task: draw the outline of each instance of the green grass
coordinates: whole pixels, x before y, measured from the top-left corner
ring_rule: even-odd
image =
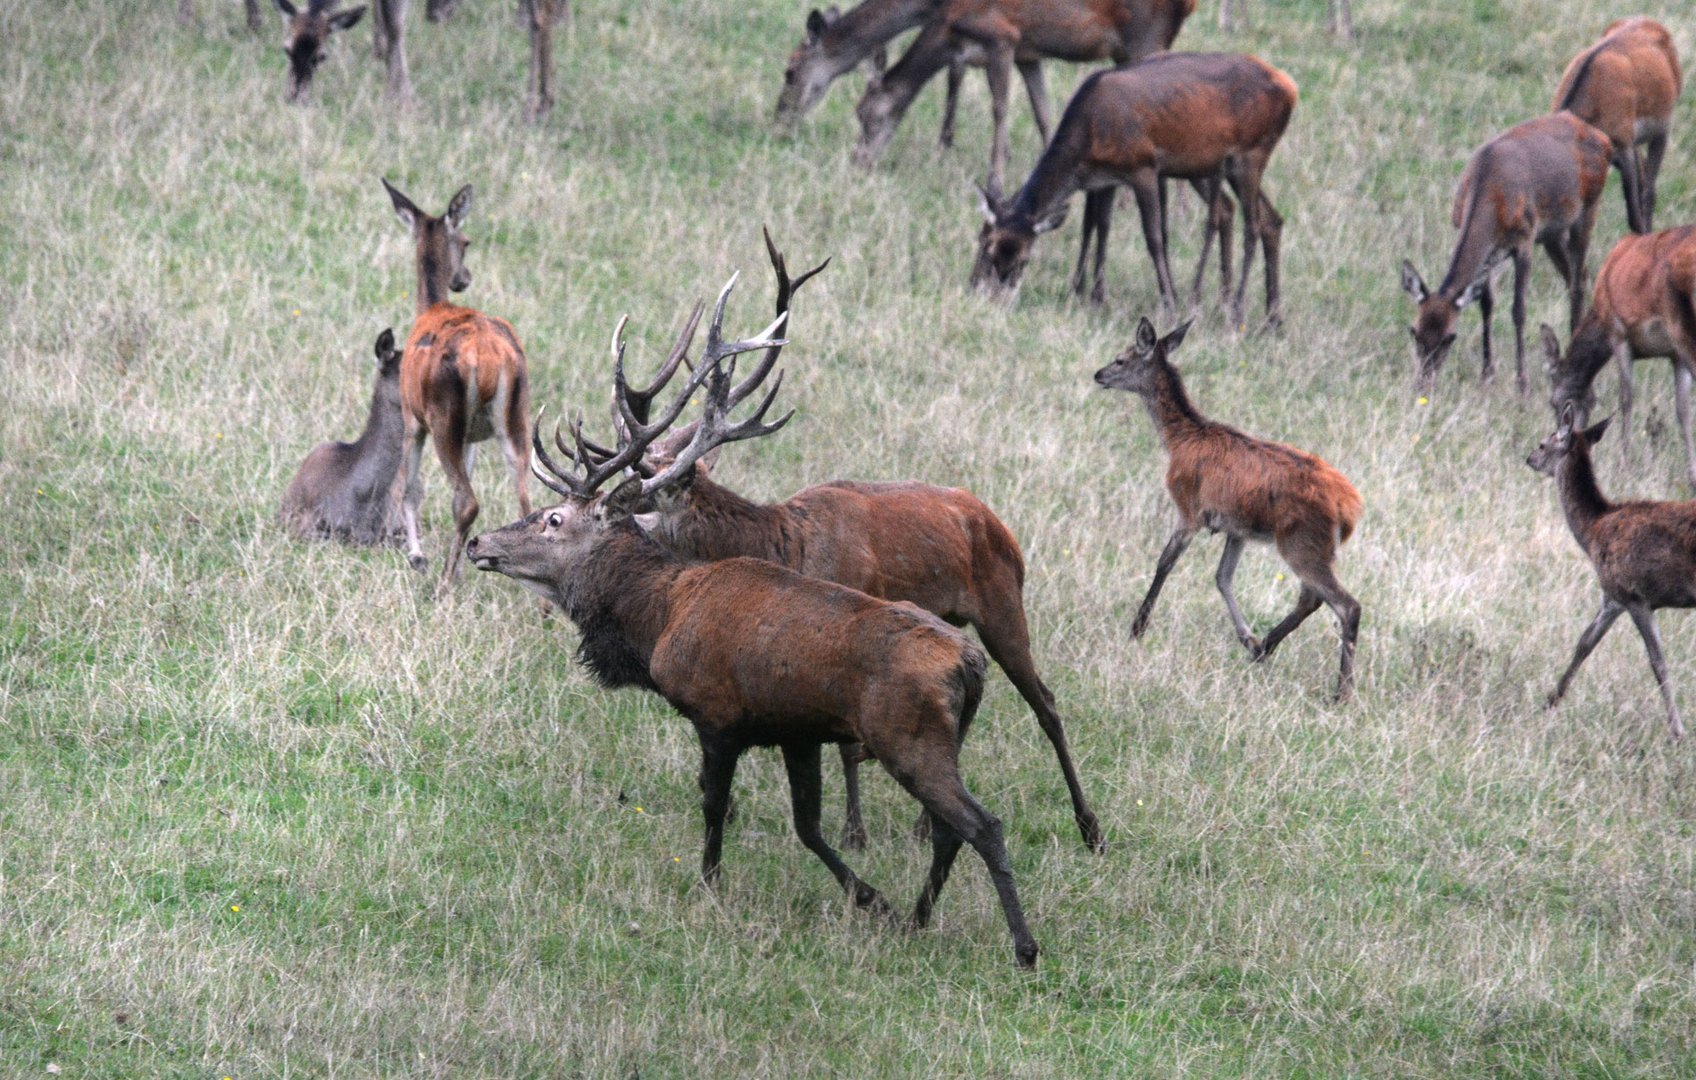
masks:
[[[1358,484],[1367,511],[1339,569],[1364,606],[1357,701],[1333,707],[1336,629],[1322,613],[1264,667],[1246,665],[1211,581],[1219,542],[1202,540],[1175,573],[1142,643],[1126,632],[1170,523],[1158,440],[1135,402],[1092,391],[1089,380],[1156,302],[1133,214],[1119,216],[1104,312],[1068,295],[1076,223],[1041,242],[1017,306],[994,308],[966,289],[989,126],[982,78],[968,79],[956,151],[934,150],[941,94],[929,90],[873,173],[848,165],[857,77],[844,80],[790,142],[767,124],[803,4],[584,6],[558,46],[560,105],[541,127],[519,121],[527,49],[505,3],[469,3],[450,26],[411,25],[416,111],[388,111],[364,26],[333,48],[312,108],[286,108],[277,32],[249,36],[237,4],[202,0],[198,25],[179,29],[172,6],[25,2],[0,11],[0,282],[6,291],[0,450],[0,1074],[104,1077],[846,1075],[1669,1076],[1696,1070],[1696,765],[1670,740],[1639,642],[1621,629],[1597,651],[1559,711],[1540,708],[1597,599],[1548,484],[1521,463],[1551,424],[1538,357],[1530,400],[1476,382],[1477,328],[1470,314],[1431,404],[1415,405],[1397,263],[1407,256],[1434,282],[1449,256],[1451,188],[1474,145],[1544,108],[1564,63],[1618,13],[1595,0],[1356,5],[1357,45],[1330,40],[1320,0],[1256,0],[1251,29],[1225,39],[1205,3],[1181,43],[1256,51],[1297,78],[1303,98],[1266,181],[1285,217],[1285,330],[1239,337],[1210,305],[1179,357],[1204,412],[1321,453]],[[783,397],[800,415],[780,436],[728,451],[719,473],[766,499],[833,477],[922,479],[973,488],[1025,544],[1036,649],[1112,847],[1102,859],[1081,850],[1047,742],[998,674],[962,760],[973,791],[1001,817],[1043,962],[1018,974],[982,864],[966,856],[929,932],[902,934],[855,913],[789,830],[781,764],[765,752],[744,760],[720,893],[699,887],[694,735],[655,697],[595,690],[574,663],[575,633],[502,579],[474,573],[441,605],[399,554],[291,543],[271,517],[294,467],[317,440],[352,436],[368,396],[372,339],[411,318],[411,252],[377,177],[436,211],[462,182],[475,183],[471,302],[511,320],[528,346],[537,402],[605,415],[608,331],[628,311],[633,366],[650,371],[690,302],[742,269],[730,324],[751,331],[770,309],[762,222],[797,266],[834,258],[797,307]],[[1604,443],[1599,464],[1608,491],[1657,498],[1686,494],[1665,366],[1643,365],[1634,459]],[[905,837],[914,804],[874,775],[864,876],[902,901],[916,894],[928,853]],[[1258,550],[1237,575],[1247,617],[1267,627],[1295,598],[1276,558]],[[1684,105],[1661,182],[1660,223],[1696,217]],[[1669,613],[1666,651],[1690,705],[1696,624]],[[427,460],[426,547],[436,559],[451,536],[440,470]],[[475,477],[491,528],[516,514],[494,453]],[[1539,256],[1531,315],[1564,328],[1564,297]],[[1592,243],[1592,270],[1625,225],[1614,178]],[[1181,275],[1200,237],[1193,198],[1173,223]],[[1013,178],[1030,167],[1036,137],[1022,104],[1015,112]],[[1691,55],[1688,12],[1651,3]],[[1056,64],[1049,81],[1064,96],[1083,73]]]

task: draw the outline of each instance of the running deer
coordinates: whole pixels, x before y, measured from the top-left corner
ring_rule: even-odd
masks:
[[[1552,707],[1564,697],[1577,670],[1622,613],[1628,613],[1640,633],[1667,712],[1671,736],[1677,740],[1684,732],[1664,661],[1659,631],[1654,615],[1656,608],[1696,608],[1696,502],[1635,501],[1612,503],[1600,491],[1591,461],[1591,449],[1607,430],[1609,418],[1586,429],[1577,427],[1573,405],[1563,407],[1558,428],[1527,458],[1528,467],[1557,480],[1561,506],[1572,533],[1594,566],[1603,595],[1600,611],[1580,637],[1572,660],[1546,703]]]
[[[894,67],[869,85],[857,108],[862,133],[853,155],[857,164],[869,167],[879,158],[914,99],[929,79],[964,55],[983,62],[987,69],[994,127],[989,174],[991,188],[1002,185],[1008,154],[1007,108],[1012,71],[1016,65],[1024,79],[1045,142],[1050,129],[1048,99],[1039,63],[1044,57],[1083,63],[1110,59],[1124,65],[1170,47],[1186,17],[1194,10],[1195,0],[947,0],[941,11],[928,23]]]
[[[1127,390],[1141,396],[1168,453],[1166,486],[1178,512],[1178,523],[1160,555],[1155,574],[1131,628],[1132,637],[1141,637],[1167,575],[1201,527],[1227,536],[1215,579],[1239,640],[1256,663],[1270,657],[1281,641],[1324,603],[1339,618],[1342,640],[1337,700],[1346,700],[1352,692],[1354,655],[1361,608],[1335,576],[1336,550],[1352,535],[1362,510],[1361,496],[1345,477],[1317,456],[1283,444],[1261,440],[1203,416],[1189,400],[1179,374],[1168,358],[1188,332],[1188,321],[1160,340],[1146,317],[1139,324],[1133,346],[1095,373],[1095,381],[1104,388]],[[1271,542],[1302,584],[1295,609],[1260,640],[1251,633],[1234,596],[1233,577],[1245,541]]]
[[[1602,131],[1612,141],[1612,163],[1620,171],[1629,227],[1633,232],[1648,233],[1652,228],[1656,181],[1667,143],[1672,111],[1683,84],[1678,54],[1666,27],[1649,18],[1636,17],[1616,21],[1606,28],[1602,40],[1577,55],[1567,66],[1553,100],[1552,111],[1567,110]]]
[[[521,513],[531,513],[527,482],[529,462],[529,387],[525,354],[511,326],[506,321],[448,302],[449,292],[464,291],[472,278],[463,261],[469,241],[461,230],[471,205],[472,187],[468,184],[456,194],[441,217],[427,215],[384,179],[395,213],[414,238],[417,277],[416,318],[405,347],[401,371],[401,396],[405,428],[403,468],[405,487],[401,508],[408,559],[421,572],[428,566],[419,541],[418,512],[424,496],[421,462],[424,440],[430,437],[452,488],[456,534],[437,587],[438,598],[446,594],[458,578],[465,542],[480,510],[470,479],[473,444],[496,437],[513,480]]]
[[[1417,358],[1416,393],[1429,394],[1452,346],[1460,310],[1477,301],[1483,326],[1481,380],[1488,381],[1495,375],[1490,339],[1493,298],[1490,276],[1498,263],[1511,258],[1514,271],[1513,316],[1517,391],[1523,395],[1528,389],[1524,360],[1525,299],[1534,244],[1541,244],[1568,286],[1570,331],[1578,322],[1582,311],[1587,248],[1612,151],[1607,136],[1566,111],[1521,123],[1478,148],[1467,161],[1452,204],[1451,221],[1460,234],[1447,273],[1433,294],[1409,260],[1403,260],[1400,285],[1419,307],[1411,332]]]
[[[366,10],[365,6],[337,11],[340,0],[308,0],[304,7],[298,8],[289,0],[275,0],[276,6],[287,22],[283,48],[288,57],[289,65],[287,102],[300,103],[307,99],[316,70],[327,57],[326,49],[332,34],[352,27],[362,18]]]
[[[616,453],[592,466],[579,421],[573,427],[580,471],[558,467],[536,437],[537,476],[566,501],[470,541],[466,553],[477,568],[506,574],[561,607],[580,630],[579,660],[604,687],[637,686],[657,692],[693,723],[700,743],[705,838],[700,875],[709,888],[718,882],[725,819],[737,760],[750,746],[777,746],[783,749],[797,834],[859,907],[888,913],[889,903],[845,864],[820,831],[822,744],[859,742],[923,805],[932,822],[932,863],[908,924],[925,926],[963,840],[979,853],[990,871],[1021,968],[1034,966],[1038,951],[1022,913],[999,821],[969,794],[960,777],[957,753],[981,697],[988,662],[960,631],[910,603],[892,603],[755,558],[688,563],[637,527],[635,515],[693,473],[700,458],[723,443],[770,434],[788,421],[763,422],[778,387],[773,386],[750,417],[732,426],[727,419],[749,384],[733,386],[729,358],[742,351],[779,348],[782,315],[756,339],[726,344],[720,335],[728,284],[714,309],[705,353],[667,411],[653,424],[640,423],[626,405]],[[673,423],[696,391],[705,390],[703,417],[687,445],[661,471],[600,491],[605,483],[639,462],[648,445]],[[686,351],[694,318],[674,353]]]
[[[711,479],[716,451],[682,474],[644,512],[643,525],[670,550],[687,559],[714,560],[750,555],[887,600],[911,602],[956,626],[970,625],[1032,710],[1055,751],[1070,794],[1075,821],[1086,845],[1099,853],[1105,846],[1098,820],[1086,801],[1053,696],[1036,671],[1022,596],[1025,568],[1018,541],[990,508],[966,490],[913,482],[871,483],[837,480],[805,489],[780,504],[758,505]],[[861,848],[866,842],[859,797],[857,748],[844,746],[841,752],[848,798],[843,846]],[[674,375],[682,355],[674,352],[647,390],[633,391],[623,383],[622,357],[615,358],[621,410],[646,423],[650,401]],[[664,469],[692,443],[696,430],[692,424],[673,432],[637,464],[647,475]],[[789,312],[794,292],[824,265],[789,280],[784,261],[767,234],[766,243],[777,281],[776,312]],[[774,348],[749,381],[756,381],[777,360]]]
[[[1037,236],[1061,223],[1069,197],[1081,188],[1092,193],[1086,206],[1085,249],[1092,222],[1101,234],[1097,249],[1097,295],[1113,186],[1128,185],[1135,194],[1163,305],[1175,311],[1177,300],[1166,247],[1167,233],[1163,177],[1191,180],[1210,208],[1208,229],[1196,277],[1197,292],[1219,209],[1213,195],[1221,178],[1230,183],[1242,207],[1244,226],[1243,266],[1231,304],[1233,324],[1240,324],[1256,237],[1266,251],[1266,317],[1278,321],[1278,259],[1282,220],[1262,193],[1262,174],[1289,121],[1297,99],[1297,87],[1285,74],[1250,55],[1167,53],[1130,67],[1095,73],[1082,84],[1065,111],[1055,137],[1016,196],[1005,202],[993,182],[982,189],[984,221],[971,280],[976,287],[1004,297],[1017,287]],[[1073,282],[1082,284],[1083,253]]]
[[[1354,38],[1350,0],[1328,0],[1328,15],[1330,31],[1345,42]],[[1239,22],[1246,25],[1246,0],[1220,0],[1219,23],[1220,30],[1234,32]]]
[[[1611,358],[1617,360],[1620,377],[1621,440],[1628,448],[1633,395],[1631,364],[1634,360],[1663,357],[1672,360],[1677,418],[1687,458],[1687,476],[1696,486],[1696,442],[1692,436],[1691,384],[1696,371],[1696,251],[1696,227],[1685,226],[1647,234],[1625,236],[1612,249],[1599,270],[1592,288],[1590,306],[1573,334],[1566,356],[1562,358],[1558,338],[1544,326],[1543,339],[1551,385],[1551,403],[1558,418],[1567,402],[1575,404],[1578,425],[1586,424],[1594,402],[1593,381]]]
[[[393,537],[392,487],[401,462],[403,432],[400,391],[401,353],[395,349],[393,329],[385,329],[375,342],[378,371],[364,430],[355,442],[324,442],[313,449],[299,468],[283,498],[278,518],[290,533],[300,538],[333,538],[360,545],[388,543]]]

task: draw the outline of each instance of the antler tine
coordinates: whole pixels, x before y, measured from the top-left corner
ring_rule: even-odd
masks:
[[[658,396],[674,375],[679,365],[688,363],[687,352],[692,342],[704,309],[704,303],[697,301],[659,372],[647,387],[635,390],[629,386],[623,369],[623,345],[620,339],[625,320],[621,320],[615,335],[615,389],[628,403],[630,412],[640,423],[647,424],[653,399]]]
[[[575,494],[573,481],[549,456],[540,436],[541,422],[546,409],[544,405],[538,412],[535,423],[532,427],[532,439],[535,456],[531,463],[531,471],[545,486],[563,496],[570,497]],[[552,479],[538,467],[538,461],[559,480]],[[556,424],[556,441],[558,433]]]
[[[768,229],[762,226],[765,243],[777,282],[775,310],[779,315],[791,310],[792,297],[804,283],[827,267],[832,259],[827,258],[824,262],[791,280],[787,272],[784,256],[775,246]],[[730,391],[729,402],[732,407],[746,398],[765,377],[781,352],[782,344],[769,347],[759,367],[746,379]]]

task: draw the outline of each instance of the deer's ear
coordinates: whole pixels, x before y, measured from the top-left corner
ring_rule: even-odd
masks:
[[[1168,354],[1176,350],[1183,341],[1193,322],[1192,318],[1181,324],[1167,335],[1161,342]]]
[[[1037,220],[1033,226],[1033,233],[1038,235],[1058,229],[1066,221],[1068,205],[1063,203],[1057,210],[1043,218]]]
[[[703,475],[709,475],[716,465],[722,445],[716,446],[701,457],[697,462],[697,471]]]
[[[1456,310],[1461,309],[1477,301],[1488,287],[1488,276],[1475,281],[1460,293],[1455,302]]]
[[[468,216],[472,201],[473,187],[470,183],[459,190],[450,202],[444,216],[453,228],[457,229],[461,227]]]
[[[1557,334],[1547,323],[1540,325],[1540,339],[1545,355],[1546,371],[1553,372],[1556,368],[1561,357],[1560,341]]]
[[[288,0],[275,0],[276,7],[285,18],[294,18],[298,13],[293,3]]]
[[[1417,305],[1423,303],[1429,295],[1429,291],[1418,272],[1409,261],[1404,259],[1401,267],[1400,276],[1401,287]]]
[[[397,217],[404,227],[410,232],[415,230],[418,223],[422,219],[422,214],[410,200],[402,193],[391,185],[386,178],[382,178],[383,186],[390,196],[393,207]]]
[[[1589,445],[1593,446],[1601,440],[1612,420],[1612,415],[1597,422],[1583,432],[1584,438]]]
[[[366,10],[365,5],[360,7],[337,13],[331,16],[329,20],[329,27],[332,32],[348,29],[357,24],[363,16]]]
[[[1154,327],[1147,317],[1143,316],[1140,320],[1136,330],[1135,343],[1136,348],[1145,351],[1152,350],[1157,342],[1157,336]]]
[[[974,182],[974,186],[977,192],[979,209],[986,223],[992,226],[997,223],[998,208],[995,200],[987,188],[980,183]]]
[[[613,524],[639,513],[651,512],[653,499],[642,491],[642,479],[632,478],[625,481],[603,498],[601,518],[604,524]]]
[[[394,333],[392,328],[386,328],[376,340],[374,351],[380,363],[386,359],[387,354],[393,351],[394,345]]]
[[[814,43],[822,36],[832,20],[815,8],[808,13],[805,25],[809,43]]]
[[[1570,432],[1575,422],[1576,414],[1575,402],[1568,400],[1561,406],[1558,422],[1559,428],[1564,432]]]

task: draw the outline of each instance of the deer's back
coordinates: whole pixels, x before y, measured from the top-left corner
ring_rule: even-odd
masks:
[[[1623,336],[1638,357],[1672,355],[1671,322],[1689,318],[1692,300],[1696,298],[1696,227],[1684,226],[1641,235],[1628,233],[1610,251],[1597,274],[1586,322],[1599,321],[1608,329],[1611,341]]]
[[[1469,230],[1483,228],[1506,243],[1518,243],[1577,222],[1585,209],[1597,201],[1605,183],[1613,149],[1606,135],[1568,112],[1539,117],[1508,129],[1479,148],[1466,165],[1454,203],[1455,225]]]
[[[429,426],[428,404],[446,392],[456,392],[482,409],[504,393],[516,393],[528,379],[524,352],[513,329],[505,320],[457,305],[437,303],[418,316],[404,348],[401,370],[402,405],[407,415]],[[486,423],[472,423],[472,439],[487,437]]]
[[[1167,488],[1186,523],[1261,541],[1324,530],[1334,534],[1336,544],[1348,540],[1363,508],[1359,493],[1341,473],[1318,456],[1288,445],[1252,437],[1225,425],[1211,423],[1197,435],[1169,445]]]
[[[1014,40],[1020,59],[1053,58],[1074,61],[1087,61],[1111,58],[1133,60],[1169,46],[1182,23],[1195,8],[1195,0],[952,0],[947,13],[958,33],[968,39]]]
[[[1665,27],[1652,19],[1637,17],[1612,23],[1601,41],[1578,54],[1568,66],[1554,96],[1553,109],[1568,109],[1605,132],[1616,144],[1626,145],[1640,136],[1639,124],[1646,122],[1663,126],[1682,87],[1682,74],[1675,46]]]
[[[1586,549],[1595,567],[1603,592],[1623,602],[1645,602],[1655,607],[1696,607],[1696,502],[1639,501],[1618,503],[1592,525]]]

